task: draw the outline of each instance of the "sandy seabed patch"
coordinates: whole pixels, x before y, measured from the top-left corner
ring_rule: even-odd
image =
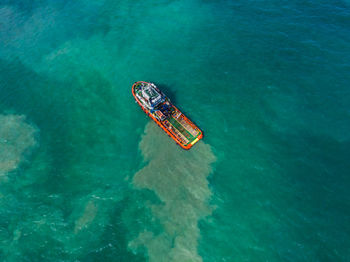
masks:
[[[0,177],[4,177],[11,171],[15,170],[24,159],[24,154],[29,150],[33,148],[37,143],[36,138],[37,128],[27,123],[24,115],[0,115]]]

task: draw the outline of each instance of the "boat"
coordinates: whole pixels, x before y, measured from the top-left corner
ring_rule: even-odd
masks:
[[[201,139],[203,138],[203,132],[187,117],[175,106],[171,102],[169,98],[153,83],[139,81],[132,84],[132,93],[136,101],[145,113],[175,141],[180,146],[184,149],[188,150]]]

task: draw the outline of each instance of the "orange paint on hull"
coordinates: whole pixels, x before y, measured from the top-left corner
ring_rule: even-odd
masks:
[[[195,139],[192,143],[183,144],[164,124],[154,117],[152,113],[151,113],[144,107],[136,96],[135,91],[134,89],[137,84],[142,83],[149,84],[148,82],[140,81],[133,83],[132,89],[132,93],[136,101],[145,113],[172,138],[174,141],[184,149],[188,150],[189,149],[197,142],[201,139],[203,138],[203,132],[196,126],[185,116],[181,113],[181,111],[177,109],[174,105],[172,105],[176,110],[180,112],[186,121],[187,124],[196,129],[199,130],[200,133]]]

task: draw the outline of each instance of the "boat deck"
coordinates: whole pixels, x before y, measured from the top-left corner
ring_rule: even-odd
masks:
[[[185,144],[187,144],[192,142],[199,136],[200,132],[197,128],[193,127],[193,125],[188,118],[184,117],[184,116],[180,111],[176,109],[175,113],[169,118],[163,122],[170,130],[170,131],[174,132],[179,139]]]
[[[150,84],[146,82],[140,81],[135,83],[132,87],[132,92],[137,102],[145,113],[151,117],[175,142],[185,149],[189,149],[198,141],[203,137],[202,131],[187,118],[181,111],[171,104],[170,100],[167,100],[168,105],[170,104],[172,108],[171,115],[167,115],[167,119],[161,120],[159,116],[156,115],[157,110],[152,112],[147,109],[147,105],[139,99],[143,96],[140,87],[145,84]]]

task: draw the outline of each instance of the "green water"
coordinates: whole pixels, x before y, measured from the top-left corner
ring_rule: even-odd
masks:
[[[349,193],[350,143],[350,44],[350,9],[348,1],[201,1],[197,0],[161,1],[52,1],[3,0],[0,4],[0,261],[148,261],[152,262],[281,261],[350,261],[350,197]],[[130,85],[139,80],[155,82],[178,108],[204,131],[204,138],[189,151],[182,150],[135,104]]]

